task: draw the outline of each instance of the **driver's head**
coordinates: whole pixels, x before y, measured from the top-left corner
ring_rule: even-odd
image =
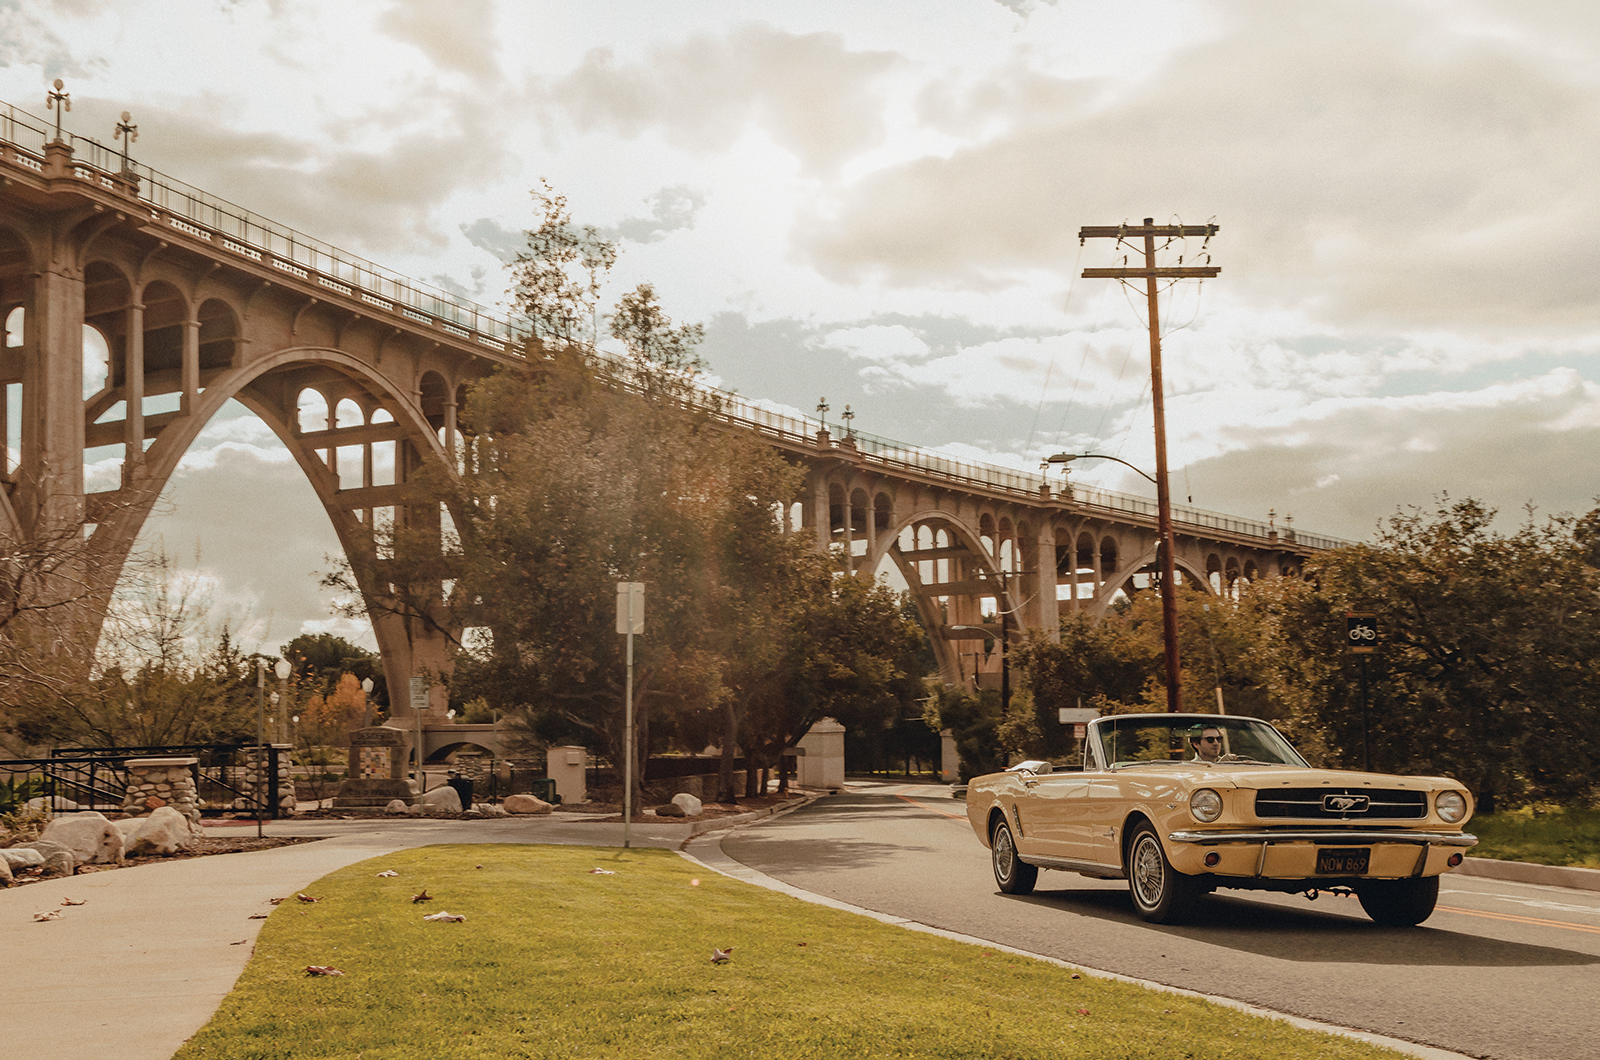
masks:
[[[1197,755],[1204,761],[1216,761],[1220,755],[1222,750],[1222,743],[1220,730],[1214,727],[1206,727],[1196,742]]]

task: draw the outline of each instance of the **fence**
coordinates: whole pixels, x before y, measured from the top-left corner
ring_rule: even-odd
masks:
[[[128,761],[149,758],[192,757],[199,760],[192,770],[203,813],[219,813],[258,805],[270,818],[279,816],[280,797],[279,786],[280,763],[289,749],[277,746],[178,745],[119,748],[54,748],[47,758],[0,760],[0,790],[11,792],[18,802],[27,801],[19,796],[46,798],[53,807],[58,799],[71,801],[80,811],[121,812],[128,784]],[[267,789],[259,800],[247,776],[265,754]]]

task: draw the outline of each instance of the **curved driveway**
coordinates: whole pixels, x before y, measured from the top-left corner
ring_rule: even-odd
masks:
[[[850,789],[793,813],[730,833],[720,845],[730,857],[783,882],[839,901],[1101,970],[1236,999],[1269,1009],[1473,1055],[1534,1060],[1600,1060],[1594,1013],[1600,1010],[1600,893],[1446,876],[1438,912],[1419,929],[1388,929],[1372,924],[1354,899],[1218,892],[1191,923],[1178,927],[1150,925],[1135,916],[1124,884],[1057,872],[1043,872],[1034,896],[1003,897],[994,886],[986,850],[973,835],[961,804],[936,785],[852,784]]]

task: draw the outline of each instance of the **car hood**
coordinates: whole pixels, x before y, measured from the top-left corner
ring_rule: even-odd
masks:
[[[1132,777],[1158,775],[1170,780],[1180,778],[1197,786],[1231,787],[1251,789],[1330,787],[1364,787],[1406,790],[1429,790],[1456,783],[1447,778],[1433,777],[1399,776],[1369,772],[1280,766],[1266,767],[1244,764],[1211,764],[1190,763],[1179,766],[1128,767],[1114,771],[1115,775]]]

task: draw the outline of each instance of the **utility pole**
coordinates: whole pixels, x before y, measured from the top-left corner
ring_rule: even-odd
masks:
[[[1218,231],[1218,225],[1155,225],[1153,218],[1145,218],[1142,226],[1087,226],[1080,229],[1080,245],[1090,238],[1113,238],[1119,241],[1141,238],[1145,263],[1143,268],[1090,268],[1083,270],[1082,278],[1144,279],[1146,284],[1154,421],[1157,490],[1160,580],[1168,711],[1174,713],[1182,711],[1176,599],[1174,548],[1169,492],[1158,298],[1159,279],[1213,278],[1221,271],[1215,266],[1156,267],[1156,237],[1169,239],[1193,236],[1208,239]]]

